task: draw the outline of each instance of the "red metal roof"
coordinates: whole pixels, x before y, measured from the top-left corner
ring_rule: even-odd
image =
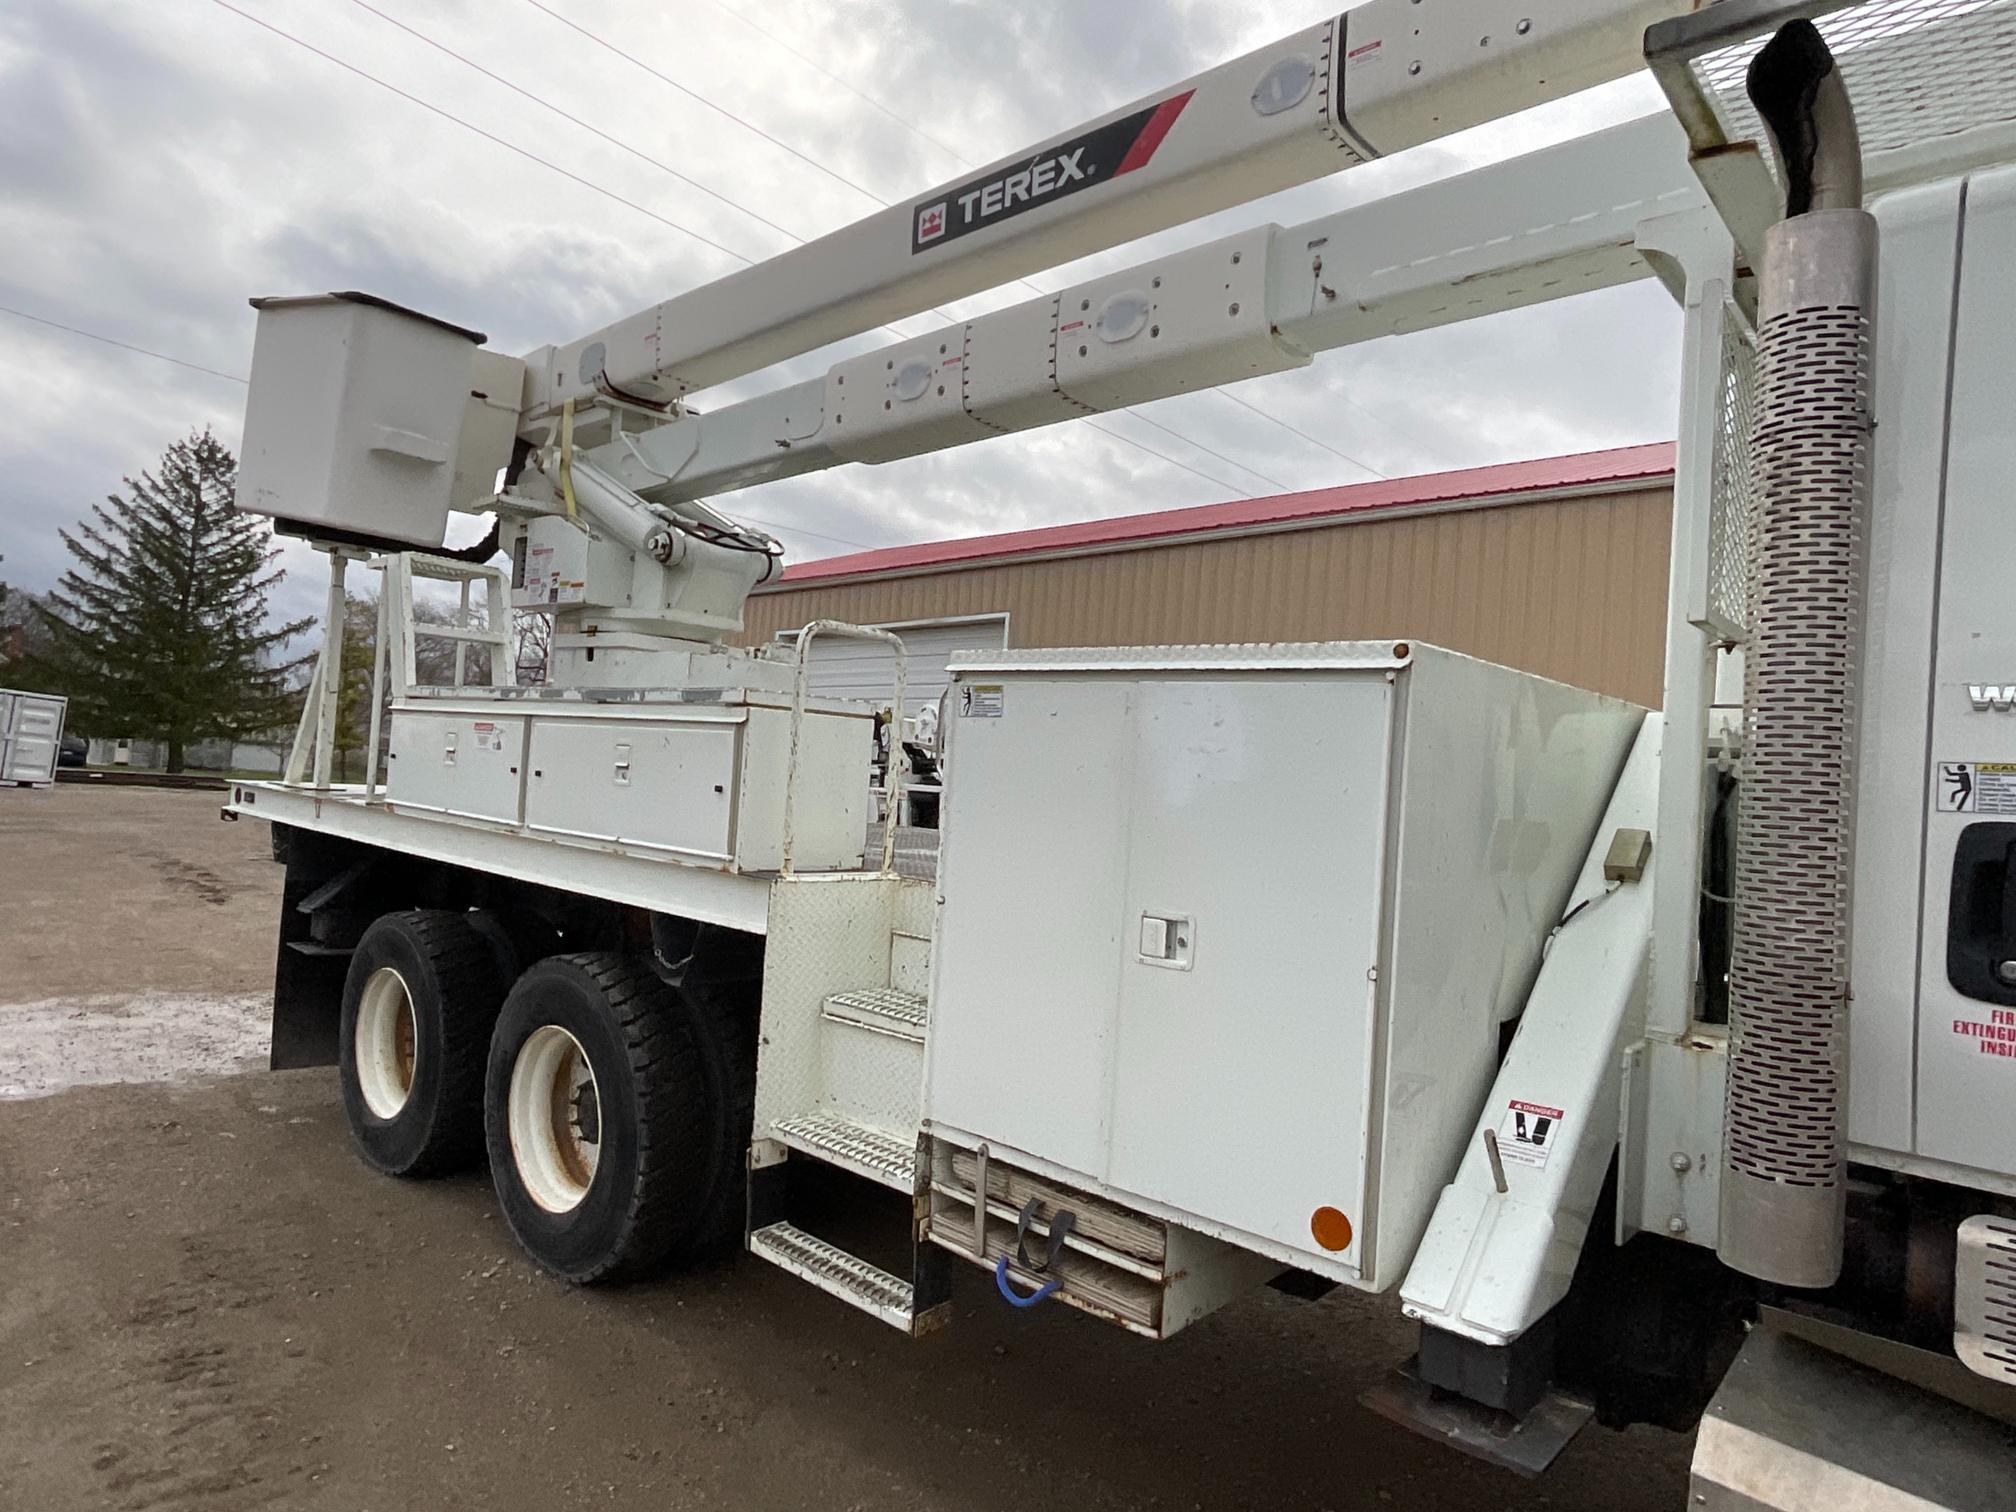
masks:
[[[1379,481],[968,538],[882,548],[794,565],[786,570],[776,588],[860,575],[980,564],[1009,558],[1112,548],[1173,537],[1320,521],[1340,515],[1416,509],[1435,505],[1663,479],[1674,472],[1675,445],[1658,443],[1552,458]]]

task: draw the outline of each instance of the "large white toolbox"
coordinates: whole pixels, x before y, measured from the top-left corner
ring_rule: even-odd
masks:
[[[392,709],[386,802],[395,809],[508,828],[560,841],[738,872],[772,873],[783,867],[791,749],[791,696],[731,687],[684,700],[417,697]],[[873,714],[865,702],[809,698],[799,743],[797,802],[790,815],[792,862],[801,871],[859,867],[869,818]]]
[[[948,709],[949,771],[924,1108],[932,1134],[1244,1246],[1373,1290],[1398,1281],[1476,1118],[1498,1059],[1502,1024],[1522,1002],[1644,711],[1618,701],[1419,644],[1347,644],[973,653],[955,657]]]

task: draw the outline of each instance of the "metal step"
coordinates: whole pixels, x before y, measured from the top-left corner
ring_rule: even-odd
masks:
[[[829,1113],[812,1113],[776,1120],[771,1127],[771,1136],[791,1148],[904,1193],[913,1192],[915,1176],[915,1142]]]
[[[831,994],[823,1001],[822,1016],[831,1020],[919,1044],[923,1044],[928,1023],[928,1003],[923,996],[893,988],[865,988]]]
[[[751,1233],[748,1243],[750,1251],[817,1287],[907,1333],[913,1322],[913,1289],[910,1283],[786,1222],[777,1222]]]

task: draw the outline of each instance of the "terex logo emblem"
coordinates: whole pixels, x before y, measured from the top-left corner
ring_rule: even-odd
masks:
[[[1022,202],[1047,198],[1069,184],[1087,178],[1088,170],[1081,165],[1085,150],[1080,146],[1069,153],[1048,158],[957,196],[963,224],[971,225],[977,219],[992,219],[1006,209]]]
[[[1022,162],[998,168],[914,206],[913,254],[951,241],[1146,166],[1192,97],[1188,91],[1059,143],[1051,144]]]
[[[1970,685],[1968,692],[1973,709],[1984,712],[1992,710],[2007,712],[2016,711],[2016,685]]]

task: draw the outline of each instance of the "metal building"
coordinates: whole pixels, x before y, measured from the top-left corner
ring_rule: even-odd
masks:
[[[746,604],[744,643],[763,643],[823,616],[898,628],[910,649],[912,705],[938,697],[951,651],[972,648],[1323,640],[1402,634],[1655,707],[1660,701],[1674,447],[1658,444],[860,553],[796,565]],[[838,639],[815,645],[819,686],[829,692],[884,696],[892,678],[879,646]]]

